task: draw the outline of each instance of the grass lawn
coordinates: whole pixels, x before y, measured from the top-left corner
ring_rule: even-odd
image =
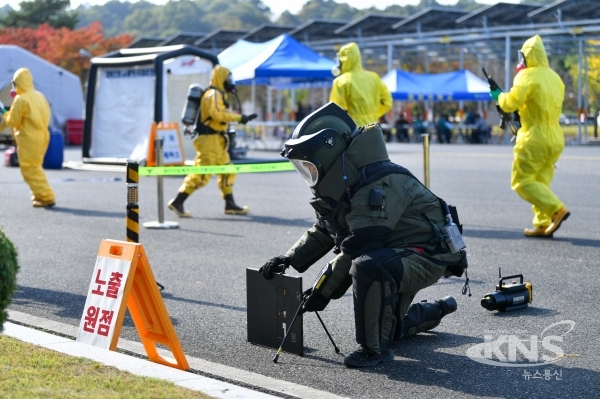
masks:
[[[173,383],[157,379],[137,376],[87,359],[70,356],[4,336],[0,334],[0,397],[8,399],[33,398],[141,398],[211,398],[202,393],[177,386]]]

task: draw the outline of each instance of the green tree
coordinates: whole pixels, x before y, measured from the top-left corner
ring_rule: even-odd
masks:
[[[19,4],[21,9],[17,11],[11,9],[7,14],[0,18],[0,26],[16,28],[34,28],[45,23],[49,23],[51,27],[58,28],[65,27],[69,29],[74,29],[78,20],[78,15],[76,11],[66,11],[70,6],[70,0],[35,0],[31,1],[23,1]]]
[[[302,24],[303,21],[302,21],[295,15],[286,10],[279,16],[276,22],[281,25],[298,25]]]
[[[148,10],[157,7],[155,4],[143,0],[134,3],[126,1],[111,0],[103,5],[95,6],[84,5],[80,6],[76,9],[79,15],[79,21],[77,25],[78,29],[88,26],[97,21],[100,21],[104,29],[105,34],[110,37],[124,33],[124,22],[127,17],[137,10]]]
[[[304,5],[297,15],[297,17],[301,22],[305,22],[311,19],[316,19],[321,18],[328,19],[351,20],[360,14],[359,10],[350,6],[346,3],[338,3],[333,0],[311,0],[304,4]]]
[[[181,0],[176,2],[171,1],[162,6],[157,6],[136,10],[126,17],[123,26],[124,32],[136,35],[161,35],[165,36],[179,32],[209,32],[218,28],[241,29],[251,29],[261,24],[269,22],[268,15],[271,11],[259,0]]]
[[[0,333],[4,322],[7,319],[8,315],[5,310],[10,303],[13,292],[17,289],[16,281],[16,276],[19,269],[17,258],[17,253],[12,242],[8,239],[2,229],[0,227]]]

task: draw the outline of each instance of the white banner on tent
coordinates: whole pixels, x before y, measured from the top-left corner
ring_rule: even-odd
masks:
[[[139,142],[147,138],[150,127],[153,120],[154,108],[155,73],[153,68],[112,68],[99,68],[99,77],[97,82],[92,133],[92,139],[91,156],[96,157],[127,158]]]

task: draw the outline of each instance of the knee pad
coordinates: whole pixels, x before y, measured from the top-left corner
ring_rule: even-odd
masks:
[[[352,264],[350,272],[353,282],[354,306],[357,342],[363,347],[380,352],[387,350],[392,344],[397,321],[395,315],[395,308],[399,300],[398,287],[395,276],[402,273],[398,269],[398,263],[401,269],[402,262],[395,251],[388,248],[371,251],[355,259]]]

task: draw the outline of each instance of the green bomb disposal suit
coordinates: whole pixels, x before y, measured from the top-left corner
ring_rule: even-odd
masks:
[[[324,160],[327,150],[341,153],[331,162],[321,161],[324,175],[312,189],[315,196],[311,201],[318,220],[289,250],[285,256],[292,267],[302,273],[334,248],[337,255],[330,263],[331,272],[317,293],[325,307],[329,300],[341,298],[349,287],[353,287],[356,339],[359,345],[370,353],[380,354],[388,350],[395,340],[437,327],[445,313],[437,301],[411,304],[418,291],[435,283],[442,277],[461,276],[467,266],[466,253],[464,249],[452,255],[443,236],[442,229],[445,225],[445,216],[439,199],[405,168],[390,162],[380,126],[375,124],[357,129],[346,150],[340,136],[333,135],[313,156]],[[327,126],[330,116],[325,116],[323,126],[317,126],[319,120],[306,130],[318,131]],[[294,155],[286,144],[286,155],[291,161]],[[373,197],[378,195],[382,200],[373,205]],[[320,110],[331,107],[339,108],[336,104],[330,103]]]

